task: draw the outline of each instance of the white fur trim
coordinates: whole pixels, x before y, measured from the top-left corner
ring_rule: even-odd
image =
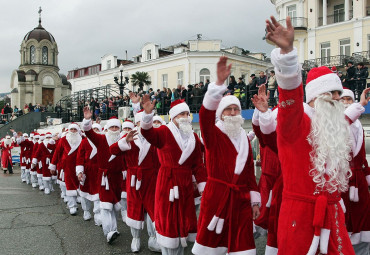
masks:
[[[355,101],[354,94],[350,89],[343,89],[343,94],[342,92],[341,98],[346,97],[351,97],[353,101]]]
[[[224,109],[231,105],[237,105],[241,112],[241,106],[240,101],[237,97],[232,95],[228,95],[228,96],[223,97],[220,102],[216,111],[216,118],[217,116],[219,120],[221,120],[221,116]]]
[[[66,193],[66,195],[69,196],[77,196],[78,195],[77,190],[68,190],[67,188]]]
[[[314,235],[309,251],[308,250],[307,255],[315,255],[317,251],[319,245],[320,237],[321,236],[318,236]]]
[[[249,250],[242,251],[236,252],[231,252],[226,255],[256,255],[256,249],[251,249]]]
[[[206,182],[202,182],[197,185],[199,193],[203,192],[205,188],[206,184]]]
[[[267,200],[266,207],[269,208],[270,208],[272,199],[272,190],[270,190],[269,195],[268,202]]]
[[[341,207],[343,211],[343,213],[346,213],[346,208],[343,200],[341,197],[341,200],[339,202]]]
[[[71,123],[68,127],[68,131],[69,130],[73,128],[76,129],[79,133],[80,129],[79,125],[75,123]]]
[[[109,129],[111,127],[115,126],[120,128],[121,130],[121,121],[118,119],[112,118],[114,119],[109,119],[107,122],[106,127],[107,125],[107,129]]]
[[[277,123],[275,119],[273,118],[272,111],[269,109],[268,111],[261,113],[263,112],[260,112],[259,117],[259,121],[260,129],[262,133],[267,135],[272,133],[277,130],[276,129]]]
[[[171,121],[167,126],[167,127],[171,132],[179,147],[182,151],[182,153],[180,158],[178,162],[179,165],[182,165],[190,156],[193,152],[195,148],[196,142],[195,138],[194,133],[191,133],[188,139],[187,145],[185,148],[184,144],[183,139],[181,135],[179,130],[173,122]]]
[[[355,186],[350,186],[349,193],[349,197],[350,201],[354,201],[355,199]]]
[[[40,178],[44,177],[43,176],[43,174],[41,174],[37,173],[37,177]]]
[[[121,194],[121,198],[122,198],[126,199],[127,197],[127,192],[122,191]]]
[[[212,254],[213,255],[223,255],[227,253],[228,248],[226,247],[218,247],[214,248],[202,245],[196,242],[195,242],[193,247],[192,249],[192,253],[196,255]]]
[[[321,94],[333,91],[338,91],[343,92],[343,87],[341,82],[337,74],[331,73],[329,73],[321,76],[313,80],[312,80],[308,83],[307,84],[305,88],[306,94],[306,103],[308,103],[314,99]]]
[[[142,116],[142,120],[140,124],[140,127],[145,130],[147,130],[151,128],[152,128],[153,124],[153,120],[154,112],[153,112],[149,114],[147,114],[144,112]]]
[[[187,241],[191,242],[195,242],[197,234],[198,233],[188,233],[188,235],[186,239]]]
[[[46,181],[49,181],[53,178],[51,177],[44,177],[43,175],[42,179]]]
[[[278,248],[273,247],[266,245],[265,254],[266,255],[277,255],[278,253]]]
[[[366,179],[368,186],[370,186],[370,175],[368,175],[367,174]]]
[[[252,120],[252,124],[256,126],[259,126],[259,117],[260,111],[256,108],[255,108],[253,113]]]
[[[295,88],[299,87],[302,81],[301,68],[298,62],[298,58],[297,49],[295,48],[287,54],[280,54],[280,48],[274,48],[271,53],[271,62],[273,63],[277,82],[282,89],[291,90],[295,89]]]
[[[118,145],[121,151],[126,151],[131,149],[131,144],[127,143],[126,138],[123,138],[118,141]]]
[[[320,252],[323,254],[327,254],[328,249],[328,245],[330,233],[330,229],[326,229],[322,228],[321,230],[320,237]]]
[[[134,129],[135,126],[134,125],[131,121],[126,121],[122,123],[122,129],[127,128]]]
[[[33,158],[32,160],[32,164],[35,164],[36,165],[38,161],[36,158]]]
[[[56,165],[55,165],[51,163],[50,162],[48,169],[49,167],[49,170],[55,171],[56,169]]]
[[[126,222],[127,226],[140,230],[144,228],[144,221],[139,221],[132,219],[127,216],[126,217]]]
[[[345,115],[353,121],[351,122],[355,122],[365,110],[365,108],[359,103],[353,103],[344,111]]]
[[[90,201],[97,201],[99,200],[99,196],[98,192],[97,194],[90,194],[86,192],[84,192],[80,190],[79,191],[79,195],[84,198],[85,198]]]
[[[24,170],[26,169],[26,166],[21,166],[21,169]]]
[[[79,174],[84,172],[84,166],[82,165],[77,165],[76,168],[76,173],[77,177]]]
[[[260,207],[261,203],[261,196],[259,192],[254,191],[250,191],[251,203],[252,205],[258,203]]]
[[[251,141],[255,138],[255,133],[253,131],[249,131],[247,135],[247,136],[250,142]]]
[[[354,202],[359,202],[358,188],[356,186],[354,193]]]
[[[100,131],[98,132],[102,132],[102,126],[100,124],[96,123],[92,124],[92,129],[96,128]]]
[[[223,229],[224,222],[225,220],[221,218],[219,218],[219,219],[216,226],[216,231],[215,229],[216,234],[221,234],[221,233]]]
[[[173,238],[168,237],[161,235],[157,232],[156,231],[156,236],[158,244],[162,246],[170,249],[174,249],[179,247],[180,242],[179,237]]]
[[[109,162],[110,162],[116,158],[116,155],[111,155],[108,161]]]
[[[216,227],[217,223],[219,219],[220,218],[214,215],[211,221],[207,227],[208,230],[210,231],[214,231]]]
[[[179,114],[183,112],[189,112],[190,114],[190,110],[188,105],[184,102],[179,104],[178,104],[173,107],[169,110],[169,114],[172,121],[178,114]]]
[[[113,204],[108,202],[104,202],[100,201],[100,207],[101,209],[105,209],[111,211],[113,210]]]
[[[174,202],[174,190],[172,189],[170,189],[169,197],[169,201],[172,202]]]
[[[138,112],[140,113],[136,113],[134,117],[134,121],[136,125],[137,123],[140,122],[141,122],[143,114],[143,112]]]
[[[203,106],[208,110],[213,111],[217,110],[218,107],[224,93],[227,89],[226,85],[218,86],[213,82],[208,85],[208,89],[207,92],[204,97],[203,102]]]
[[[362,231],[359,233],[355,233],[350,235],[350,237],[352,245],[355,245],[360,243],[361,242],[370,242],[370,231]]]
[[[91,130],[92,126],[92,122],[91,119],[87,120],[88,119],[83,119],[82,123],[82,127],[83,131],[87,131]]]

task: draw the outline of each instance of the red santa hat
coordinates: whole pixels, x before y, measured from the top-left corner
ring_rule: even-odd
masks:
[[[39,133],[35,132],[37,133],[34,133],[34,137],[35,139],[39,139],[40,137]]]
[[[342,92],[341,98],[346,97],[351,97],[353,101],[355,101],[354,96],[354,95],[353,91],[345,87],[343,87],[343,94]]]
[[[106,125],[106,129],[110,129],[108,128],[115,126],[120,128],[121,130],[121,122],[118,118],[117,120],[117,117],[114,116],[112,117],[108,120]]]
[[[156,121],[160,121],[162,124],[163,125],[167,124],[166,123],[160,116],[157,115],[153,117],[153,122]]]
[[[333,91],[340,91],[341,95],[343,93],[343,89],[342,84],[338,76],[331,71],[328,67],[324,66],[311,69],[308,74],[307,77],[305,91],[306,89],[306,103],[308,103],[314,99],[321,94]]]
[[[23,137],[29,137],[27,133],[25,133],[24,132]]]
[[[92,125],[92,129],[96,128],[100,131],[98,132],[102,132],[102,126],[100,125],[101,124],[95,123]]]
[[[333,66],[331,69],[331,70],[333,73],[337,73],[337,70],[336,66]]]
[[[11,138],[10,135],[5,135],[7,136],[4,138],[9,139]]]
[[[80,132],[80,128],[78,124],[76,123],[72,123],[68,126],[68,130],[72,129],[73,128],[77,130],[79,132]]]
[[[133,122],[129,120],[125,120],[122,124],[122,129],[127,128],[134,129],[134,123]]]
[[[31,132],[30,134],[30,138],[33,138],[34,136],[34,132]]]
[[[223,97],[219,104],[219,105],[216,111],[216,115],[221,121],[221,117],[223,110],[229,106],[234,104],[238,106],[241,111],[241,106],[240,102],[238,98],[232,95],[228,95],[228,96]]]
[[[52,138],[52,133],[51,132],[47,132],[45,135],[45,138]]]
[[[143,109],[139,111],[138,111],[135,116],[135,121],[134,119],[135,123],[136,124],[142,120],[143,112],[144,112]]]
[[[172,121],[177,115],[178,115],[183,112],[190,112],[189,106],[186,104],[185,100],[178,99],[178,100],[173,101],[170,106],[170,109],[169,114]]]
[[[42,142],[45,138],[45,134],[40,134],[40,139]]]

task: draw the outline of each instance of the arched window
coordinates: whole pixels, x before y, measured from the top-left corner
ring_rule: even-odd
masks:
[[[45,46],[43,46],[42,51],[42,64],[47,65],[48,63],[48,48]]]
[[[200,80],[198,81],[205,83],[206,83],[206,80],[209,79],[210,79],[210,71],[206,68],[204,68],[200,70]]]
[[[35,46],[32,45],[30,48],[30,64],[35,64],[36,62],[36,51]]]

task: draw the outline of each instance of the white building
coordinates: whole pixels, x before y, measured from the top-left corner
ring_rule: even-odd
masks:
[[[174,88],[178,85],[186,86],[190,84],[198,83],[207,79],[214,82],[216,79],[216,64],[221,56],[227,56],[232,64],[232,74],[237,78],[244,77],[247,84],[251,74],[266,70],[272,67],[270,62],[263,53],[255,54],[249,53],[238,47],[234,47],[227,49],[221,49],[221,40],[192,40],[177,45],[161,48],[156,43],[147,43],[143,46],[141,55],[133,56],[133,61],[121,60],[110,54],[106,55],[101,58],[101,63],[87,67],[69,71],[68,75],[68,79],[72,86],[72,92],[76,92],[110,84],[114,84],[114,75],[119,72],[119,66],[122,62],[124,76],[129,77],[137,71],[148,73],[152,83],[151,88],[156,89],[162,89],[163,87]],[[138,88],[132,88],[131,83],[128,88],[135,91]]]

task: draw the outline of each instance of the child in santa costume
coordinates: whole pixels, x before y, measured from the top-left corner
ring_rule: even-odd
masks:
[[[357,120],[350,125],[353,145],[352,150],[352,158],[350,164],[352,172],[352,175],[349,181],[349,190],[342,195],[346,209],[345,215],[346,219],[346,226],[350,236],[351,242],[354,248],[356,254],[369,254],[370,232],[370,195],[367,187],[370,186],[370,170],[366,158],[365,144],[364,131],[359,120]],[[355,102],[354,93],[348,89],[344,89],[341,98],[346,108]]]
[[[31,164],[34,169],[36,165],[37,178],[39,189],[40,191],[44,191],[44,185],[42,177],[43,177],[42,163],[37,161],[37,159],[36,158],[39,147],[42,145],[45,138],[45,134],[40,134],[39,140],[38,141],[38,145],[36,149],[36,150],[33,151]]]
[[[32,159],[36,153],[39,143],[38,143],[40,136],[40,134],[38,133],[34,133],[33,145],[31,145],[31,164],[30,171],[32,187],[35,188],[37,187],[38,183],[37,173],[38,165],[33,165],[32,163]]]
[[[18,145],[19,145],[21,150],[20,155],[21,176],[22,183],[23,182],[27,182],[25,183],[30,184],[31,180],[30,179],[30,160],[31,154],[30,156],[31,150],[31,142],[27,133],[21,134],[22,133],[16,134],[18,133],[13,132],[13,136],[16,137],[16,141]]]
[[[98,180],[100,180],[99,194],[100,200],[100,213],[102,222],[103,232],[107,239],[107,242],[110,244],[117,238],[118,234],[117,227],[116,212],[120,211],[122,207],[121,200],[121,195],[122,171],[124,171],[123,160],[123,156],[121,155],[116,156],[111,154],[108,147],[110,146],[119,140],[121,129],[121,121],[116,118],[112,118],[107,121],[107,132],[104,134],[97,134],[92,129],[92,122],[91,120],[92,114],[88,107],[84,107],[84,119],[82,124],[86,135],[97,148],[98,152],[97,153],[98,166],[99,170]]]
[[[154,216],[154,207],[156,183],[159,166],[159,161],[156,148],[149,143],[140,133],[140,124],[143,112],[139,112],[135,114],[136,130],[131,131],[127,134],[119,141],[111,146],[110,150],[113,155],[117,155],[123,153],[125,162],[127,167],[127,179],[126,183],[127,199],[127,212],[126,223],[131,229],[132,238],[131,251],[137,253],[140,249],[140,233],[144,226],[144,221],[146,215],[148,233],[149,234],[148,247],[151,251],[161,252],[161,250],[156,241],[155,232],[153,224]],[[132,102],[137,104],[139,97]],[[145,215],[144,212],[148,213]]]
[[[161,166],[158,174],[155,197],[155,225],[157,233],[157,242],[161,246],[162,254],[183,254],[184,247],[187,247],[187,241],[195,241],[197,224],[194,201],[193,183],[192,178],[193,171],[197,173],[196,179],[200,193],[202,193],[205,187],[206,175],[202,159],[201,147],[201,143],[197,135],[193,132],[191,124],[190,111],[188,105],[182,100],[177,100],[171,103],[171,108],[169,112],[172,121],[166,126],[162,126],[158,128],[153,128],[153,110],[156,102],[151,102],[148,94],[143,97],[143,107],[145,111],[143,117],[141,124],[141,133],[147,141],[158,149],[158,155]]]
[[[217,82],[209,85],[199,114],[200,126],[206,153],[207,172],[208,176],[202,199],[198,224],[198,234],[192,252],[199,255],[208,254],[222,255],[227,254],[255,254],[256,250],[253,237],[253,220],[258,218],[261,199],[255,177],[252,149],[246,133],[242,127],[244,120],[241,115],[241,107],[239,99],[232,95],[222,97],[227,88],[224,82],[230,74],[231,65],[226,65],[227,57],[221,57],[217,65]]]
[[[4,172],[5,174],[8,170],[9,172],[9,174],[13,174],[13,168],[12,161],[11,150],[14,146],[14,144],[12,140],[10,135],[6,135],[2,142],[1,143],[0,147],[2,152],[1,157],[1,161]]]
[[[349,164],[351,145],[348,123],[356,120],[364,110],[363,106],[367,104],[366,94],[361,94],[361,104],[354,104],[347,108],[345,116],[343,110],[344,106],[338,101],[343,90],[340,79],[326,67],[313,68],[308,74],[306,88],[306,101],[311,108],[309,112],[305,112],[303,104],[303,91],[301,69],[298,60],[297,50],[293,47],[294,29],[288,16],[286,29],[271,16],[271,21],[266,21],[267,39],[274,43],[279,47],[273,50],[271,56],[279,86],[279,108],[277,120],[277,143],[284,184],[282,201],[279,218],[278,241],[279,254],[304,254],[313,255],[319,252],[323,254],[355,254],[345,227],[343,210],[340,204],[340,193],[348,190],[348,179],[351,174]]]
[[[36,165],[37,163],[39,168],[42,173],[42,180],[45,194],[50,194],[50,193],[52,189],[52,177],[51,173],[49,169],[49,165],[52,158],[52,150],[48,149],[48,145],[53,135],[49,132],[45,134],[45,139],[39,145],[35,155],[33,159],[32,160],[32,164]]]
[[[48,150],[49,149],[53,151],[53,157],[57,163],[55,168],[56,170],[52,172],[52,179],[56,177],[54,177],[56,175],[57,180],[56,181],[60,188],[61,192],[61,197],[66,204],[68,201],[66,194],[66,188],[64,170],[64,166],[66,162],[64,158],[65,157],[69,155],[63,153],[63,149],[59,148],[59,147],[63,146],[61,142],[60,144],[61,138],[65,137],[68,131],[68,129],[60,134],[60,137],[55,138],[49,142],[48,146]]]
[[[51,162],[49,168],[53,174],[56,172],[57,159],[62,159],[64,162],[63,167],[63,171],[64,179],[66,187],[66,198],[68,207],[71,215],[77,215],[77,198],[78,194],[79,182],[76,175],[76,160],[77,156],[78,148],[81,144],[82,138],[80,134],[80,128],[77,124],[73,123],[68,126],[68,132],[65,137],[61,138],[57,147],[55,151]]]
[[[78,151],[76,163],[76,173],[79,179],[83,179],[80,182],[80,187],[79,192],[81,199],[81,205],[84,212],[83,219],[86,221],[91,219],[91,215],[90,211],[93,204],[93,209],[95,225],[101,226],[100,213],[100,208],[99,193],[100,181],[101,181],[98,177],[97,147],[87,138],[82,141]],[[102,132],[102,128],[100,124],[94,123],[92,126],[93,131],[99,134]]]

